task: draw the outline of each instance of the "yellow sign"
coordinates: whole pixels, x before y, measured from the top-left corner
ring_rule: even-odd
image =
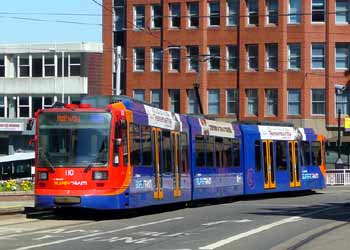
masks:
[[[350,117],[345,117],[344,125],[345,131],[350,131]]]

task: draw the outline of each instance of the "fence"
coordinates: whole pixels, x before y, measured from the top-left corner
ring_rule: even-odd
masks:
[[[327,185],[350,185],[350,169],[333,169],[331,170],[327,170],[327,179],[326,181]]]

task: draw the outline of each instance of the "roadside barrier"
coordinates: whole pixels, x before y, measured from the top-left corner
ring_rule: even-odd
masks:
[[[350,185],[350,169],[333,169],[331,170],[327,170],[327,175],[326,184],[329,185]]]

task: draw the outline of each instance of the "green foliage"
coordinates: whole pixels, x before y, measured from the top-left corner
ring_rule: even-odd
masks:
[[[33,190],[34,186],[32,182],[33,181],[25,180],[21,181],[23,182],[17,183],[16,180],[11,179],[9,180],[0,182],[0,192],[4,192],[21,191],[29,191]]]

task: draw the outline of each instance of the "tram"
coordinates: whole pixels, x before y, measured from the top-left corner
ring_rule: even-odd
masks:
[[[39,208],[77,207],[103,210],[116,209],[126,209],[203,199],[289,191],[318,189],[325,188],[324,136],[315,134],[312,129],[295,128],[291,126],[274,126],[247,124],[239,124],[210,120],[196,116],[174,114],[128,98],[112,97],[90,97],[79,105],[71,104],[38,111],[35,116],[37,126],[35,139],[36,161],[35,206]]]

